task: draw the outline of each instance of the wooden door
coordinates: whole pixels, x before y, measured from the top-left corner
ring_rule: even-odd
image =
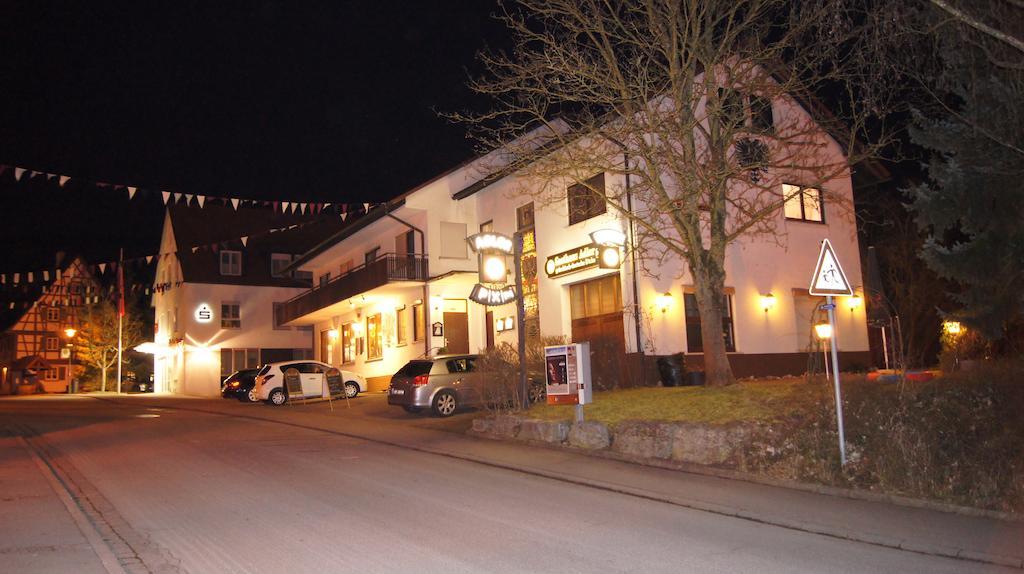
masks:
[[[443,315],[444,332],[446,343],[447,353],[452,354],[469,354],[468,312],[449,312],[445,311]]]

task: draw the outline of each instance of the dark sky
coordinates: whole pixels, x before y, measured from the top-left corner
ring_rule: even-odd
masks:
[[[467,69],[476,70],[475,51],[504,43],[504,28],[489,17],[496,8],[494,0],[390,1],[324,2],[173,2],[154,9],[143,3],[0,2],[0,163],[91,180],[200,194],[306,201],[378,201],[398,194],[470,157],[473,149],[463,126],[449,124],[434,111],[486,107],[465,88]],[[128,203],[125,193],[71,182],[62,190],[53,182],[14,182],[10,169],[0,179],[0,273],[48,267],[56,250],[80,251],[94,260],[115,258],[120,245],[136,256],[155,251],[163,209],[157,192]]]

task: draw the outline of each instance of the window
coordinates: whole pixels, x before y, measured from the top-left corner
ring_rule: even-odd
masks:
[[[424,308],[422,303],[412,305],[413,315],[413,341],[422,341],[425,335],[425,321]]]
[[[580,319],[616,313],[621,313],[622,309],[620,284],[618,275],[610,275],[605,277],[570,286],[570,297],[571,319]]]
[[[441,250],[440,257],[444,258],[463,259],[468,259],[467,227],[465,223],[448,222],[440,221],[441,243]]]
[[[60,322],[60,309],[55,307],[51,307],[46,309],[46,321],[51,322]]]
[[[305,282],[312,283],[313,275],[312,271],[304,270],[296,270],[292,273],[294,278]]]
[[[773,131],[774,123],[773,113],[771,101],[767,98],[751,95],[750,100],[751,126],[752,130],[761,133],[770,133]]]
[[[400,255],[411,254],[415,253],[415,238],[414,233],[412,230],[398,234],[395,238],[395,253]]]
[[[350,259],[341,264],[340,269],[340,275],[344,275],[350,271],[354,267],[354,263],[352,259]]]
[[[224,329],[241,329],[240,310],[240,304],[233,302],[222,302],[221,307],[221,327]]]
[[[220,253],[220,275],[241,276],[241,252],[235,251],[222,250]]]
[[[458,373],[473,372],[475,369],[475,361],[471,358],[464,358],[452,359],[445,362],[449,373]]]
[[[785,219],[824,223],[822,194],[820,189],[798,186],[790,184],[783,184],[784,210]]]
[[[481,233],[493,232],[494,229],[493,220],[490,220],[481,224],[480,224],[479,228]]]
[[[379,359],[383,357],[382,346],[381,317],[380,313],[366,317],[367,353],[367,360]]]
[[[701,320],[694,293],[685,293],[684,302],[686,322],[687,352],[694,353],[703,353],[703,343],[701,333]],[[723,321],[723,336],[727,352],[735,352],[734,330],[732,312],[732,294],[725,294],[722,307]]]
[[[56,369],[49,369],[45,371],[44,379],[48,381],[53,381],[60,380],[58,370]]]
[[[289,274],[284,273],[283,270],[290,265],[293,260],[293,256],[290,254],[276,253],[271,253],[271,275],[274,277],[285,277]]]
[[[396,331],[396,343],[399,347],[407,344],[407,316],[408,312],[407,307],[403,306],[396,309],[396,321],[395,325]]]
[[[260,363],[260,350],[255,348],[245,349],[240,349],[222,348],[220,352],[221,358],[220,374],[222,379],[226,378],[230,375],[237,371],[245,369],[254,369],[259,367]]]
[[[605,175],[602,173],[589,179],[583,183],[570,186],[567,191],[569,218],[569,225],[581,222],[606,212],[605,191]]]
[[[45,349],[48,351],[54,351],[58,350],[59,346],[59,342],[58,338],[54,337],[45,337]]]
[[[353,326],[350,322],[346,324],[342,325],[341,333],[342,349],[342,364],[349,364],[354,362],[356,354],[355,339],[353,330]]]
[[[329,283],[330,279],[330,273],[329,272],[322,274],[319,278],[319,287],[323,288],[324,287]]]
[[[367,265],[371,264],[379,258],[379,252],[380,248],[377,246],[366,252],[364,256],[364,263]]]
[[[520,230],[534,226],[534,206],[533,201],[517,208],[517,229]]]

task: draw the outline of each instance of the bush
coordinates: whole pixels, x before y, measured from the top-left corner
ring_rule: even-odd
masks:
[[[501,343],[492,349],[481,352],[480,367],[483,374],[483,397],[488,409],[497,412],[516,411],[521,409],[522,399],[519,386],[519,360],[517,348],[507,343]],[[565,337],[553,336],[527,340],[526,356],[527,372],[533,382],[543,384],[544,362],[544,347],[565,344]]]

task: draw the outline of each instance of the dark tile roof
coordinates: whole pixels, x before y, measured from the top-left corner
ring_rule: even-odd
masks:
[[[168,208],[177,246],[184,282],[291,287],[310,287],[309,282],[288,277],[273,277],[270,272],[271,253],[299,255],[338,232],[346,224],[333,212],[302,215],[278,213],[270,208],[246,207],[236,210],[229,206],[208,205],[203,208],[173,206]],[[222,250],[240,251],[242,255],[242,274],[238,276],[220,275],[220,254]],[[269,230],[287,227],[298,224],[297,228],[274,232]],[[248,237],[247,245],[243,245],[241,237]],[[196,252],[191,251],[196,246],[201,247]]]

